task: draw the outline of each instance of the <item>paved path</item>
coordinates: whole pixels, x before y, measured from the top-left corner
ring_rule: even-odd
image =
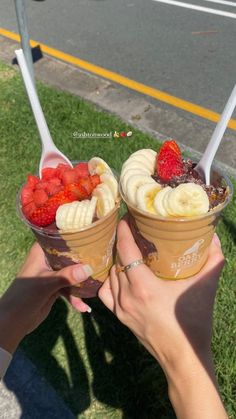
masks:
[[[0,384],[0,415],[1,419],[75,419],[75,417],[66,405],[64,404],[55,391],[38,372],[35,366],[25,357],[21,351],[17,351],[3,381]]]

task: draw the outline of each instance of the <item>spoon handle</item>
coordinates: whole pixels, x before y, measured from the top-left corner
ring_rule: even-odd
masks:
[[[34,86],[31,78],[25,58],[24,54],[22,49],[20,49],[15,51],[15,52],[25,86],[26,90],[31,106],[35,119],[39,133],[42,144],[42,148],[44,152],[44,150],[55,149],[55,146],[51,137],[44,115]]]
[[[198,166],[205,172],[206,180],[206,184],[210,184],[210,171],[212,163],[221,141],[228,124],[236,105],[236,85],[235,85],[229,98],[226,104],[223,112],[219,121],[216,126],[211,138],[201,159]]]

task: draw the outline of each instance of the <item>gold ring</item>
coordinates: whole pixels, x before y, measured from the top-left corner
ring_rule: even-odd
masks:
[[[121,272],[125,272],[125,273],[129,270],[138,266],[141,264],[145,264],[144,263],[143,259],[140,259],[136,260],[125,266],[117,266],[116,268],[116,272],[117,274]]]

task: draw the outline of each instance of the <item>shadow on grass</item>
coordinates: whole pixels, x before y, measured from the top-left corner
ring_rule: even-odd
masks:
[[[167,388],[166,381],[162,372],[157,363],[139,343],[132,333],[115,318],[115,316],[106,309],[99,300],[95,299],[89,303],[93,310],[91,316],[83,316],[86,346],[90,364],[93,374],[93,379],[92,386],[94,395],[98,400],[107,405],[121,410],[123,414],[122,418],[138,418],[142,419],[167,418],[171,419],[175,417],[167,396]]]
[[[175,417],[168,399],[166,380],[156,361],[150,356],[128,329],[123,326],[97,299],[90,299],[89,303],[93,310],[91,315],[86,314],[82,316],[85,334],[86,354],[89,360],[92,376],[92,392],[96,399],[107,406],[102,412],[103,417],[108,417],[107,411],[113,408],[121,410],[123,419],[133,418],[146,419],[158,418],[165,419],[171,419]],[[46,321],[33,333],[24,340],[22,347],[24,351],[62,398],[74,414],[78,416],[91,406],[91,397],[87,372],[83,359],[83,355],[79,353],[77,346],[67,322],[68,308],[64,301],[60,299],[56,303]],[[60,355],[67,357],[69,368],[68,374],[59,364],[53,353],[56,343],[59,338],[63,340],[63,346],[65,353]],[[24,400],[19,400],[24,413]],[[112,417],[116,417],[115,412]]]
[[[26,354],[39,369],[44,376],[52,386],[64,400],[67,405],[75,414],[79,414],[88,408],[90,401],[88,378],[82,357],[81,357],[69,326],[67,322],[68,308],[63,300],[59,299],[54,305],[50,314],[43,324],[23,341],[21,347]],[[63,341],[63,346],[68,363],[69,374],[60,366],[56,358],[53,354],[53,350],[59,338]],[[21,400],[22,411],[24,412],[24,400]]]

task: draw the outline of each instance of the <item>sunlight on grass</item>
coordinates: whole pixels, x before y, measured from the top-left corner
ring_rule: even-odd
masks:
[[[92,315],[75,313],[62,299],[56,303],[48,319],[32,334],[24,340],[21,347],[62,397],[77,417],[81,418],[98,419],[113,418],[170,419],[175,417],[168,400],[165,379],[161,370],[154,360],[139,344],[132,334],[115,319],[102,305],[98,300],[94,299],[89,302],[93,309]],[[34,239],[31,233],[17,217],[15,207],[16,194],[27,173],[37,173],[40,154],[40,144],[36,127],[20,77],[11,69],[0,63],[0,84],[1,170],[0,175],[2,204],[1,209],[1,275],[0,292],[4,291],[16,273]],[[111,115],[102,111],[72,95],[59,91],[38,83],[39,94],[51,134],[58,148],[72,160],[86,160],[96,155],[101,156],[114,168],[119,171],[123,162],[131,152],[144,147],[159,148],[158,142]],[[235,386],[236,376],[236,332],[235,328],[236,258],[236,196],[224,213],[218,228],[227,262],[220,282],[215,309],[215,316],[213,346],[216,368],[222,396],[231,418],[236,417]],[[129,138],[105,139],[75,139],[72,132],[108,132],[133,130],[133,136]]]

